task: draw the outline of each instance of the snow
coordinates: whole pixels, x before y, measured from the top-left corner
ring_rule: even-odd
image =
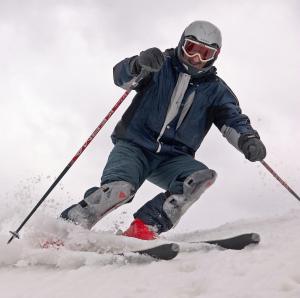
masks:
[[[140,297],[174,297],[245,298],[249,297],[296,298],[300,297],[300,262],[299,258],[300,244],[299,234],[300,210],[293,210],[285,214],[266,218],[257,218],[241,220],[212,229],[181,234],[167,233],[159,241],[145,241],[117,236],[105,231],[87,231],[40,213],[22,233],[22,239],[14,241],[8,245],[7,218],[0,219],[0,296],[5,298],[64,297]],[[257,246],[251,246],[241,251],[213,249],[206,245],[196,245],[186,244],[185,241],[206,240],[232,236],[245,232],[258,232],[261,236],[261,243]],[[150,246],[155,243],[160,242],[175,241],[180,242],[181,252],[174,260],[157,262],[148,257],[140,257],[127,253],[125,257],[113,254],[121,251]],[[47,238],[65,238],[65,247],[41,249],[38,243]]]

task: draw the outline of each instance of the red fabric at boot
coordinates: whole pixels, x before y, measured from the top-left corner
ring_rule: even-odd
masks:
[[[147,225],[140,219],[136,218],[131,224],[129,228],[122,234],[123,236],[132,237],[144,240],[153,240],[157,238],[158,238],[158,234],[155,231],[151,230],[151,227]]]

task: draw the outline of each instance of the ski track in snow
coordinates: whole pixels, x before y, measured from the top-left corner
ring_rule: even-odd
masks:
[[[266,219],[241,220],[214,229],[183,234],[166,235],[163,239],[152,242],[116,236],[106,232],[90,232],[47,216],[39,214],[22,233],[22,240],[14,240],[10,245],[6,244],[8,238],[9,222],[14,222],[13,218],[2,218],[0,224],[0,292],[2,298],[67,297],[122,297],[169,297],[250,298],[300,298],[300,261],[299,257],[300,245],[299,233],[300,219],[300,210],[294,210],[286,214]],[[261,236],[261,243],[257,246],[251,246],[241,251],[213,249],[207,245],[188,245],[185,241],[205,240],[228,237],[247,232],[258,232]],[[181,253],[172,261],[155,261],[148,257],[132,255],[119,256],[113,253],[149,247],[156,243],[168,241],[180,242]],[[41,249],[39,243],[48,237],[54,239],[65,238],[65,247],[59,249],[53,248]]]

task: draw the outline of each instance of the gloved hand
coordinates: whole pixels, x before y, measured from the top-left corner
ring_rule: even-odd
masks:
[[[150,48],[146,50],[141,52],[139,56],[137,56],[132,67],[132,73],[134,74],[138,74],[140,73],[142,69],[148,72],[158,72],[161,68],[164,62],[164,56],[162,52],[157,48],[153,47],[155,48]]]
[[[244,154],[246,158],[247,159],[253,162],[256,161],[262,161],[266,156],[266,149],[264,145],[260,139],[258,135],[250,134],[245,134],[240,136],[238,143],[238,145],[240,149]]]

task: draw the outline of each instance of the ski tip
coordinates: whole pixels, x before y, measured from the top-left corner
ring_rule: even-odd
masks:
[[[157,256],[154,255],[154,257],[157,257],[158,259],[165,260],[170,260],[176,257],[178,254],[180,250],[180,246],[176,243],[171,243],[167,244],[161,245],[160,250],[159,248],[160,252]]]
[[[155,259],[160,260],[170,260],[176,257],[179,252],[180,248],[178,244],[176,243],[169,243],[165,244],[162,244],[148,249],[136,251],[133,253],[137,253],[141,255],[147,255]]]
[[[162,250],[173,251],[171,252],[178,253],[180,249],[180,248],[179,244],[175,243],[166,243],[168,244],[163,244],[156,247],[159,248]]]
[[[234,237],[216,240],[208,241],[203,241],[203,243],[206,243],[216,245],[222,248],[228,249],[239,250],[243,249],[247,246],[252,244],[256,244],[257,245],[260,241],[260,235],[256,233],[248,233],[244,234],[241,234]]]
[[[175,243],[171,243],[170,246],[171,246],[171,250],[174,252],[177,252],[178,253],[180,249],[179,245]]]
[[[259,243],[261,239],[259,234],[257,233],[253,233],[251,234],[251,238],[253,242],[253,243],[257,243],[258,244]]]

